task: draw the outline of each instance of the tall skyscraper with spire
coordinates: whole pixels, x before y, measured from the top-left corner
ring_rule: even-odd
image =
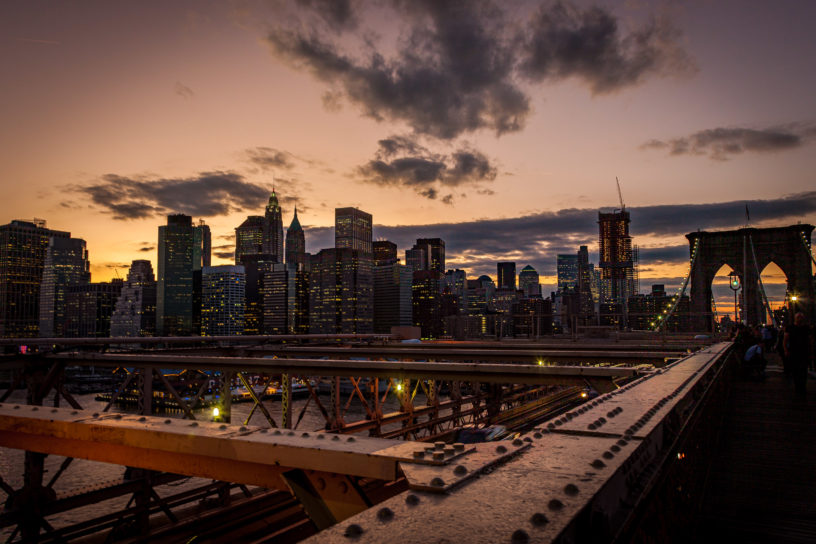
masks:
[[[263,227],[263,253],[272,256],[272,262],[283,262],[284,257],[283,246],[284,240],[283,236],[282,217],[281,207],[280,207],[274,187],[265,211]]]
[[[286,234],[285,259],[286,264],[304,264],[306,260],[305,241],[305,236],[297,216],[297,209],[295,206],[294,216]]]

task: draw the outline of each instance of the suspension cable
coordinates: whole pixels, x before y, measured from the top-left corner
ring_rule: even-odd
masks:
[[[773,326],[776,328],[777,324],[770,306],[764,287],[763,283],[761,279],[760,272],[758,268],[758,264],[755,252],[754,246],[751,235],[748,236],[750,244],[756,273],[761,295],[766,309],[771,319]]]
[[[662,314],[658,314],[651,325],[655,327],[654,331],[659,331],[667,323],[674,312],[686,289],[695,263],[699,248],[700,238],[698,237],[695,242],[687,273],[677,294],[670,300]]]

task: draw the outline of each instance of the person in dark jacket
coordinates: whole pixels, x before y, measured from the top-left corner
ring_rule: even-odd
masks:
[[[795,315],[794,324],[787,326],[785,330],[785,339],[784,344],[785,354],[789,364],[791,371],[797,396],[804,396],[806,392],[807,373],[810,366],[811,351],[811,332],[806,322],[804,314],[800,312]]]

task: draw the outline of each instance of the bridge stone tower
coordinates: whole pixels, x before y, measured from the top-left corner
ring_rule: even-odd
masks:
[[[812,324],[814,316],[814,278],[811,270],[810,243],[813,225],[801,224],[786,227],[768,228],[745,228],[736,230],[715,232],[698,231],[686,235],[692,252],[699,239],[698,252],[691,273],[691,306],[692,322],[697,330],[713,331],[713,317],[711,308],[712,282],[718,270],[725,264],[738,273],[743,289],[743,302],[748,324],[759,323],[763,308],[758,276],[770,262],[775,262],[786,275],[788,291],[796,294],[800,299],[797,305],[798,311],[803,311]]]

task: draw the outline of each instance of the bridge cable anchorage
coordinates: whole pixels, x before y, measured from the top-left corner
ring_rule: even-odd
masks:
[[[663,326],[667,324],[670,318],[673,314],[686,289],[695,263],[699,248],[700,238],[695,239],[695,243],[687,272],[680,289],[667,305],[665,310],[662,312],[666,315],[664,316],[659,313],[651,324],[654,328],[654,331],[660,331]]]
[[[752,239],[752,236],[749,235],[748,237],[750,244],[752,254],[754,261],[754,265],[757,276],[758,283],[763,302],[766,309],[773,325],[775,328],[777,325],[776,320],[771,309],[764,287],[763,283],[761,279],[760,272],[758,268],[758,264]]]

